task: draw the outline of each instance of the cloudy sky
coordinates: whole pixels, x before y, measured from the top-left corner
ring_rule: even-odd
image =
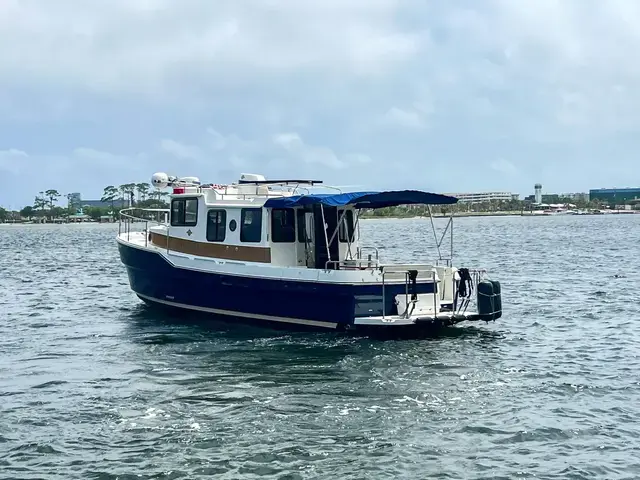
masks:
[[[62,194],[79,190],[85,199],[99,197],[105,185],[145,181],[156,171],[199,176],[203,181],[221,183],[236,180],[241,172],[263,173],[268,177],[316,177],[334,184],[367,188],[418,188],[440,192],[506,190],[528,195],[537,181],[548,191],[583,191],[600,186],[640,186],[640,89],[640,63],[635,60],[640,49],[640,2],[625,0],[105,0],[0,0],[0,205],[16,208],[31,202],[38,191],[56,187]]]

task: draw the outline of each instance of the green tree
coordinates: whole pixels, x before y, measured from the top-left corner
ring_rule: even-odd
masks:
[[[37,196],[35,198],[33,207],[37,210],[38,210],[38,214],[43,215],[48,203],[45,197],[45,193],[43,192],[39,192],[41,193]]]
[[[145,201],[149,193],[150,187],[151,186],[147,183],[139,183],[135,185],[135,187],[138,193],[138,201]]]
[[[48,199],[48,205],[51,210],[53,209],[54,205],[58,200],[60,196],[60,194],[57,190],[53,189],[49,189],[44,192],[44,196]]]
[[[0,207],[0,223],[2,223],[8,220],[9,216],[9,212],[5,209],[2,207]]]
[[[119,186],[118,189],[120,193],[120,197],[123,207],[126,203],[126,200],[131,198],[131,196],[135,193],[136,185],[135,183],[127,183],[129,184],[124,184]]]
[[[109,202],[111,205],[112,211],[114,208],[114,202],[118,195],[118,193],[119,189],[114,186],[108,186],[104,188],[103,196],[102,194],[101,202]]]
[[[19,213],[22,218],[30,218],[34,216],[35,212],[34,207],[30,206],[27,206],[22,209]]]
[[[135,194],[137,186],[137,184],[133,183],[129,183],[124,185],[123,184],[125,197],[123,198],[126,200],[130,200],[131,206],[133,206],[135,198]],[[123,205],[124,207],[124,202]]]
[[[92,220],[97,221],[99,220],[101,216],[105,216],[110,214],[111,209],[102,207],[86,207],[88,208],[84,209],[84,213],[89,216]]]

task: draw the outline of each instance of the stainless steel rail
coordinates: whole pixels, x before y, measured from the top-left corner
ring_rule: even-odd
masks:
[[[170,210],[168,209],[156,209],[148,208],[130,207],[132,208],[121,209],[119,215],[119,236],[125,233],[127,236],[127,241],[130,241],[130,235],[132,232],[132,224],[144,224],[144,229],[140,231],[145,232],[145,246],[148,246],[148,240],[149,222],[152,222],[157,225],[168,225],[168,221]],[[160,214],[165,214],[165,219],[160,220]],[[140,212],[140,214],[135,215],[131,212]],[[156,215],[157,219],[151,218],[154,214]]]
[[[437,303],[437,271],[432,265],[398,266],[390,265],[388,266],[381,266],[380,269],[382,273],[382,318],[385,319],[386,294],[385,289],[385,278],[387,274],[405,274],[405,300],[406,310],[400,315],[405,318],[409,318],[409,282],[410,284],[409,276],[412,271],[419,273],[429,273],[429,278],[434,284],[433,294],[434,302],[434,310]]]

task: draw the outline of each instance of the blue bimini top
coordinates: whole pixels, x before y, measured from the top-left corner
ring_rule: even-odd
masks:
[[[263,207],[272,208],[291,208],[301,206],[317,204],[334,207],[347,206],[353,206],[358,209],[366,208],[373,209],[409,204],[442,205],[456,204],[459,200],[455,197],[413,190],[404,190],[400,191],[370,192],[354,192],[338,194],[313,194],[273,198],[266,201]]]

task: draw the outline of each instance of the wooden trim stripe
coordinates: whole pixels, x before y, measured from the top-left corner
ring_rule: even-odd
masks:
[[[169,250],[175,252],[204,257],[253,262],[271,263],[271,249],[267,247],[257,247],[226,245],[222,243],[211,243],[201,242],[173,237],[169,237]],[[167,247],[167,236],[152,232],[150,234],[150,242],[154,245],[166,249]]]

